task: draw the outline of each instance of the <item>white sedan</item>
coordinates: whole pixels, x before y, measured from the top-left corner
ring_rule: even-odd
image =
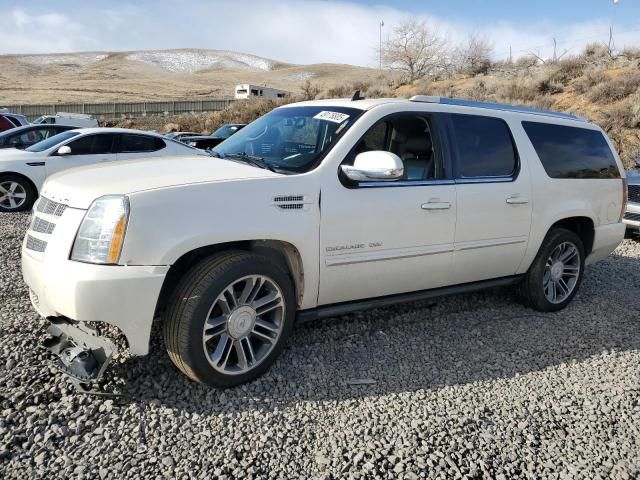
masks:
[[[179,142],[168,139],[153,133],[128,129],[108,128],[88,128],[68,131],[55,135],[24,150],[10,149],[0,150],[0,211],[8,212],[29,210],[38,196],[38,193],[47,177],[62,170],[103,162],[163,156],[182,156],[207,155],[206,153]]]

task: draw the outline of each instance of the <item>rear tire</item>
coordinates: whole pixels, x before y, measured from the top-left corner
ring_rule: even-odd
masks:
[[[174,293],[164,316],[164,339],[169,356],[175,365],[190,378],[204,384],[221,388],[232,387],[252,380],[263,374],[275,360],[284,346],[294,324],[296,304],[293,286],[286,270],[278,263],[266,257],[247,252],[238,251],[217,254],[205,259],[193,267],[181,280]]]
[[[519,288],[519,297],[525,305],[542,312],[553,312],[565,308],[571,301],[577,292],[583,279],[585,254],[582,241],[578,235],[569,230],[561,228],[554,228],[546,236],[537,255]]]
[[[2,174],[0,177],[0,212],[18,212],[30,210],[37,197],[37,192],[33,185],[27,178],[20,175],[12,174]]]

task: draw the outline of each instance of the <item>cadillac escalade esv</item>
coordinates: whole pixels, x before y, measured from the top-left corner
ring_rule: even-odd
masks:
[[[101,334],[105,323],[121,330],[133,355],[147,355],[153,319],[160,318],[169,357],[188,377],[211,386],[228,387],[254,379],[268,368],[282,350],[296,320],[335,316],[359,309],[494,286],[514,285],[525,305],[546,313],[564,308],[578,292],[585,266],[609,255],[624,238],[625,172],[612,144],[600,128],[572,115],[511,106],[420,96],[407,99],[362,99],[357,95],[352,99],[303,102],[276,108],[219,145],[209,157],[152,158],[71,169],[48,178],[40,194],[22,249],[23,274],[35,309],[51,322],[48,346],[67,373],[86,382],[100,377],[116,349],[112,340]]]

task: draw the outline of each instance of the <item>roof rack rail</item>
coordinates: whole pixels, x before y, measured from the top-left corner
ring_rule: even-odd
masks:
[[[437,103],[447,105],[471,107],[525,113],[548,116],[587,122],[587,118],[565,113],[539,109],[529,107],[506,104],[483,102],[466,100],[446,97],[417,95],[410,98],[410,101],[416,102]]]

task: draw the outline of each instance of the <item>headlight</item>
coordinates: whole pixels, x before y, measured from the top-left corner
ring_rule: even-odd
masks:
[[[129,213],[129,203],[127,197],[114,195],[99,198],[94,201],[85,215],[76,235],[71,255],[71,260],[100,264],[118,264],[123,244]]]

